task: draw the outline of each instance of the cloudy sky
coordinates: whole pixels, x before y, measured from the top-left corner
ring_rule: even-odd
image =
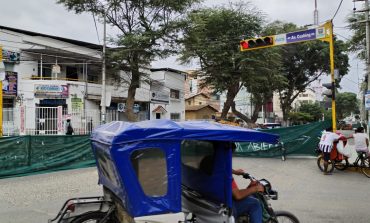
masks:
[[[72,12],[69,12],[61,5],[56,4],[56,0],[0,0],[0,6],[1,10],[0,17],[0,25],[69,38],[88,42],[99,43],[92,14],[84,14],[76,15]],[[290,22],[300,25],[313,24],[314,0],[250,0],[250,2],[263,12],[267,17],[268,21],[279,20]],[[352,0],[344,0],[340,9],[334,20],[334,32],[342,39],[348,38],[351,34],[346,28],[345,18],[352,12],[354,6]],[[362,63],[355,59],[351,59],[351,66],[350,73],[342,81],[343,91],[358,92],[358,78],[362,79],[364,66]],[[336,11],[341,0],[317,0],[319,13],[319,21],[324,22],[332,18]],[[191,69],[196,68],[196,64],[184,66],[178,64],[175,58],[171,58],[165,61],[157,61],[152,64],[157,67],[169,66],[178,69]],[[225,4],[230,0],[206,0],[204,4],[210,6]],[[102,37],[102,25],[98,23],[98,31],[101,41]],[[358,2],[355,7],[358,9],[362,8],[362,2]],[[108,34],[114,35],[114,29],[109,29]]]

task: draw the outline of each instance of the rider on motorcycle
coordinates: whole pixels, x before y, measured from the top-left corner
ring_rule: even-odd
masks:
[[[239,189],[239,188],[234,179],[232,180],[232,184],[233,210],[233,214],[236,219],[240,216],[248,215],[251,223],[262,223],[262,213],[263,215],[262,205],[257,198],[253,196],[255,193],[264,191],[264,187],[256,181],[251,181],[247,188]],[[233,170],[232,169],[232,174],[242,176],[245,172],[241,169]],[[234,152],[236,148],[235,143],[232,146],[232,151]]]

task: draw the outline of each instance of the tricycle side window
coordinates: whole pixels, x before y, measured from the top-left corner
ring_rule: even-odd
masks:
[[[165,196],[167,193],[168,184],[167,173],[166,157],[165,153],[162,149],[158,148],[144,148],[132,152],[130,157],[131,159],[131,163],[141,186],[143,190],[146,195],[152,197],[156,197]]]
[[[208,175],[212,175],[213,171],[214,161],[214,154],[215,152],[214,147],[214,143],[210,141],[192,140],[185,140],[182,142],[181,151],[181,159],[184,166],[190,167],[194,169],[199,170],[203,172]]]

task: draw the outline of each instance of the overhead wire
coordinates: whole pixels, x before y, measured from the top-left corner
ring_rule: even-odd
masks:
[[[97,36],[97,38],[100,45],[101,40],[100,42],[100,38],[99,35],[96,21],[95,17],[95,13],[93,12],[92,11],[93,21],[94,19],[95,28]]]
[[[341,7],[343,0],[340,1],[342,2],[340,2],[336,11],[333,17],[332,18],[333,21],[336,16]]]

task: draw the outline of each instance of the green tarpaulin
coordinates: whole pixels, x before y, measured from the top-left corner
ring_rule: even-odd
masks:
[[[16,176],[28,175],[43,172],[49,172],[58,170],[69,169],[93,166],[96,164],[91,150],[89,136],[77,136],[30,136],[8,137],[0,138],[0,178]]]
[[[81,136],[77,135],[67,136],[29,136],[7,137],[0,138],[0,178],[29,175],[39,173],[45,173],[60,170],[70,169],[94,166],[95,162],[91,149],[89,136]],[[319,140],[320,132],[325,128],[330,126],[331,122],[327,121],[292,127],[267,130],[264,131],[280,135],[282,142],[287,154],[302,155],[314,155],[314,150]],[[239,143],[236,155],[242,156],[263,157],[273,157],[282,155],[281,145],[273,145],[258,143]]]
[[[273,145],[269,144],[261,143],[239,143],[236,150],[236,155],[239,156],[264,157],[274,157],[281,156],[283,152],[287,155],[315,155],[315,150],[320,138],[322,130],[327,128],[331,126],[331,120],[323,122],[319,122],[308,124],[283,128],[278,128],[266,130],[260,130],[262,131],[280,135],[280,140],[282,144]]]

